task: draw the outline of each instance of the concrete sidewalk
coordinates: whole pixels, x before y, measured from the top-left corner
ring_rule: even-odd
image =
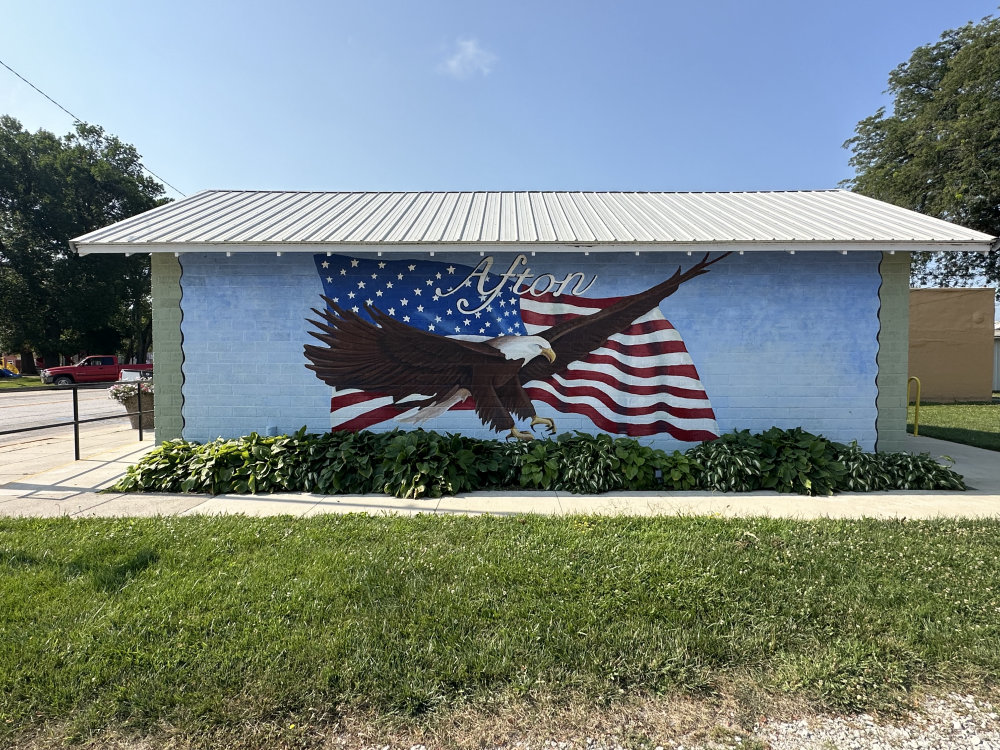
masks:
[[[951,457],[972,490],[965,492],[920,492],[848,493],[820,498],[765,492],[731,494],[696,492],[639,492],[610,495],[583,496],[552,492],[484,492],[438,499],[404,500],[381,495],[329,496],[300,493],[246,495],[98,494],[99,490],[113,485],[129,466],[154,447],[152,440],[122,446],[0,485],[0,516],[53,517],[135,516],[225,514],[311,516],[324,513],[413,514],[419,513],[512,515],[526,513],[553,514],[690,515],[765,516],[799,518],[859,518],[1000,517],[1000,453],[928,438],[909,436],[909,451]]]

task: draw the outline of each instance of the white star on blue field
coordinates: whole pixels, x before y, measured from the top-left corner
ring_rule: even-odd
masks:
[[[445,336],[492,337],[503,335],[523,336],[526,331],[520,315],[520,299],[513,291],[516,279],[511,280],[489,305],[473,313],[463,313],[458,308],[459,300],[466,299],[465,309],[476,308],[486,299],[478,293],[477,283],[466,278],[476,269],[467,266],[422,259],[388,260],[384,258],[357,258],[341,255],[316,254],[314,258],[322,281],[325,295],[341,308],[352,311],[370,320],[364,306],[369,305],[398,320],[419,329]],[[502,281],[499,275],[487,274],[484,289],[493,290]],[[463,288],[449,295],[460,283]]]

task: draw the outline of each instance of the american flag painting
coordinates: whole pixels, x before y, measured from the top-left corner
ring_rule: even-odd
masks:
[[[567,321],[600,313],[627,298],[595,298],[553,293],[554,284],[538,295],[525,291],[530,282],[480,270],[477,277],[469,278],[476,268],[432,259],[394,259],[319,254],[314,257],[326,297],[338,307],[371,321],[366,305],[408,326],[445,337],[482,342],[501,336],[545,336],[546,331]],[[599,431],[636,437],[667,434],[679,441],[696,442],[717,438],[718,429],[711,403],[681,336],[660,311],[657,299],[644,313],[581,358],[563,363],[552,376],[524,383],[524,390],[532,401],[544,403],[556,411],[586,417]],[[416,409],[407,407],[404,399],[360,388],[334,388],[331,403],[331,429],[357,431],[391,420],[410,421]],[[448,407],[455,410],[471,409],[476,405],[468,397]]]
[[[636,320],[623,332],[610,337],[604,345],[581,360],[571,363],[565,371],[543,381],[532,381],[524,387],[533,400],[544,402],[560,412],[583,414],[601,431],[637,437],[667,433],[678,441],[695,442],[716,439],[719,434],[712,406],[692,360],[679,333],[656,307]],[[618,302],[619,298],[600,299],[546,294],[539,297],[521,296],[520,315],[529,334],[536,334],[560,322],[596,312]]]

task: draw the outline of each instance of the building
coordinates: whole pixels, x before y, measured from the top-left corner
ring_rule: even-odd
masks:
[[[681,449],[729,430],[797,426],[869,449],[902,447],[906,405],[909,251],[988,251],[995,238],[845,191],[733,193],[433,192],[409,193],[206,191],[72,240],[78,252],[152,253],[157,439],[199,439],[297,430],[425,428],[484,436],[513,437],[577,430],[631,435],[666,449]]]
[[[993,377],[992,387],[994,392],[1000,391],[1000,321],[994,322],[994,354]]]
[[[910,290],[909,374],[920,379],[922,400],[935,402],[990,401],[993,376],[993,330],[995,290],[991,288],[934,288]]]

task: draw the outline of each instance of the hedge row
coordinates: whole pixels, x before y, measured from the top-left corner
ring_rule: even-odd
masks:
[[[140,460],[113,489],[125,492],[145,491],[208,493],[308,492],[322,494],[354,494],[383,493],[405,498],[434,497],[472,491],[514,489],[553,490],[579,494],[596,494],[619,490],[698,490],[744,492],[762,489],[823,496],[842,491],[967,489],[960,475],[925,454],[865,453],[854,444],[846,445],[797,429],[772,428],[758,435],[739,430],[686,451],[669,453],[643,445],[632,439],[577,433],[527,443],[486,440],[420,430],[408,431],[307,434],[305,428],[290,436],[264,437],[254,433],[244,438],[203,443],[167,441]]]

